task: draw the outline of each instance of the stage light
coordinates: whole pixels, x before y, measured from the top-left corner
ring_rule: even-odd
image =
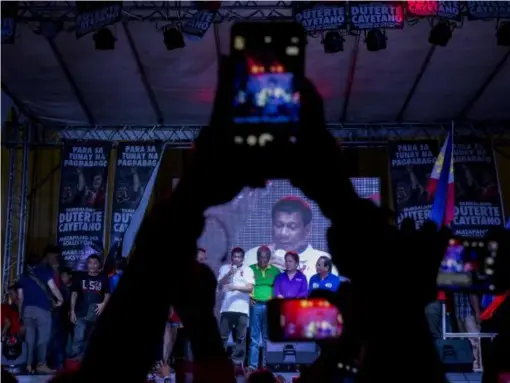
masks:
[[[184,38],[182,34],[178,29],[174,28],[168,28],[163,31],[164,43],[167,49],[170,50],[176,50],[174,49],[184,48],[185,46]]]
[[[387,45],[387,38],[384,32],[379,29],[372,29],[367,32],[366,36],[365,41],[367,48],[367,50],[373,52],[386,49]]]
[[[447,45],[452,36],[452,31],[448,22],[440,22],[433,27],[430,33],[428,41],[431,44],[444,47]]]
[[[256,66],[252,66],[251,70],[252,74],[257,74],[258,72],[258,67]]]
[[[325,53],[335,53],[342,52],[344,49],[344,43],[345,39],[341,36],[339,32],[333,31],[331,31],[326,33],[324,38],[322,42],[324,46],[324,49]]]
[[[510,22],[503,22],[499,27],[496,34],[497,38],[497,44],[498,46],[502,46],[509,47],[510,45]]]
[[[284,71],[282,66],[280,65],[278,66],[277,66],[276,70],[278,73],[282,73]]]
[[[115,43],[116,39],[113,35],[110,29],[106,28],[101,28],[94,34],[93,39],[95,43],[95,48],[98,50],[113,50],[115,47]]]

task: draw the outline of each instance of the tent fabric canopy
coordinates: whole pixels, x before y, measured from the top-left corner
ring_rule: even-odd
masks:
[[[226,54],[229,49],[230,23],[226,22],[212,26],[201,41],[186,41],[186,48],[170,51],[166,50],[158,23],[132,20],[125,27],[121,22],[111,28],[117,40],[114,51],[96,51],[90,34],[77,40],[74,33],[63,31],[50,43],[40,34],[34,33],[35,23],[18,24],[15,44],[2,46],[2,80],[15,98],[43,121],[57,125],[93,125],[204,124],[208,122],[214,96],[219,52]],[[399,121],[410,122],[431,122],[465,118],[473,121],[510,120],[510,69],[509,48],[496,46],[496,21],[465,21],[461,27],[454,30],[452,39],[446,47],[433,47],[427,42],[431,24],[425,19],[412,26],[406,25],[403,30],[387,30],[388,48],[375,53],[367,51],[362,37],[347,36],[344,52],[326,55],[320,38],[309,38],[306,55],[306,72],[324,98],[327,122],[341,122],[378,123]],[[131,35],[143,67],[141,72],[127,35]],[[146,74],[149,92],[142,79],[142,71]],[[155,97],[151,103],[151,91]],[[67,68],[71,79],[66,76]]]

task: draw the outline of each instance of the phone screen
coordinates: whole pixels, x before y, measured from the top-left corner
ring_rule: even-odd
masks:
[[[437,279],[437,284],[440,289],[451,290],[459,290],[490,291],[494,289],[491,278],[494,273],[493,267],[498,248],[497,242],[492,241],[486,242],[481,240],[471,239],[451,239],[445,252],[440,268]]]
[[[298,87],[298,82],[303,73],[303,37],[296,33],[292,33],[292,29],[260,27],[260,33],[255,28],[249,33],[233,28],[232,47],[232,54],[234,77],[233,122],[240,125],[253,124],[294,124],[299,122],[300,116],[300,93]]]
[[[280,317],[280,324],[283,335],[283,340],[295,341],[304,340],[337,338],[342,334],[344,323],[343,318],[337,307],[333,305],[323,298],[312,298],[308,299],[297,299],[281,300]]]

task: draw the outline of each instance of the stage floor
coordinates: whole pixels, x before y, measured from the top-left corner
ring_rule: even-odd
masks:
[[[451,373],[447,375],[450,383],[481,383],[481,373]],[[18,383],[46,383],[51,377],[45,376],[18,376]],[[291,382],[294,374],[290,373],[280,374],[288,381],[286,382]],[[243,383],[245,379],[239,378],[237,383]],[[412,378],[408,382],[412,383]],[[416,376],[420,375],[417,371]]]

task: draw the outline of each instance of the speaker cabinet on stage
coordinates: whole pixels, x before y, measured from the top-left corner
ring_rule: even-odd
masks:
[[[313,342],[283,343],[273,343],[268,341],[265,349],[266,355],[266,362],[268,366],[272,367],[288,365],[296,366],[299,365],[307,365],[314,362],[318,355],[318,350],[317,345]]]
[[[444,340],[436,340],[436,348],[440,358],[448,372],[468,372],[472,371],[474,358],[471,343],[466,339],[448,339]]]

